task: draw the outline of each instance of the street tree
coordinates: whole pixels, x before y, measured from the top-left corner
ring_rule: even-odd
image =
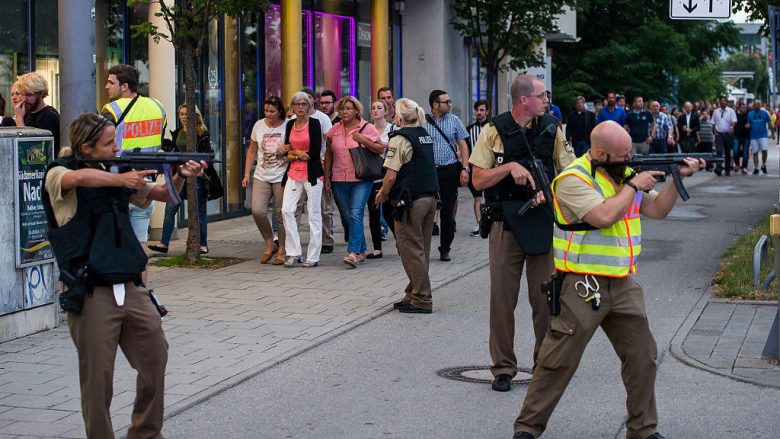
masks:
[[[764,36],[768,36],[769,32],[769,6],[780,6],[780,1],[774,0],[733,0],[733,10],[736,12],[746,12],[749,21],[754,22],[761,23],[760,31]]]
[[[455,15],[451,21],[451,26],[464,37],[471,40],[482,64],[487,68],[487,91],[491,95],[498,73],[510,69],[520,70],[544,65],[544,54],[538,48],[546,34],[557,33],[556,17],[562,14],[566,6],[574,6],[576,0],[457,0],[452,5]],[[493,102],[494,110],[497,103]]]
[[[548,43],[553,53],[553,81],[558,104],[564,107],[572,108],[575,96],[582,95],[588,99],[601,98],[610,90],[625,94],[630,100],[634,95],[680,103],[679,94],[684,91],[688,99],[701,100],[713,97],[697,93],[712,93],[712,87],[693,87],[688,81],[705,73],[717,77],[720,73],[709,68],[717,65],[721,51],[737,48],[740,34],[732,23],[712,21],[669,20],[669,0],[646,0],[640,3],[633,0],[582,0],[578,2],[577,24],[579,43]]]
[[[722,62],[721,67],[723,71],[746,71],[753,72],[754,75],[752,79],[742,79],[738,85],[742,88],[745,88],[749,93],[753,93],[757,99],[766,100],[768,91],[769,79],[766,58],[762,56],[754,56],[753,54],[738,52],[732,54]]]
[[[134,36],[150,36],[157,44],[162,40],[170,41],[174,47],[183,68],[187,117],[187,151],[195,153],[197,142],[196,119],[196,98],[195,91],[199,82],[196,64],[201,57],[204,44],[208,35],[209,25],[212,21],[226,15],[232,18],[236,18],[246,13],[264,11],[267,5],[268,0],[127,0],[129,5],[158,3],[160,10],[154,14],[165,22],[164,28],[160,28],[150,21],[144,22],[133,26]],[[188,218],[187,258],[192,264],[200,258],[199,228],[196,189],[196,177],[190,177],[187,182]]]

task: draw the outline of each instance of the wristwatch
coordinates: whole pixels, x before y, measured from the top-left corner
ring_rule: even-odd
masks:
[[[630,187],[636,191],[634,192],[639,192],[639,190],[638,188],[633,182],[629,181],[623,181],[623,184]]]
[[[462,169],[462,170],[468,173],[470,173],[471,170],[469,166],[467,166]]]

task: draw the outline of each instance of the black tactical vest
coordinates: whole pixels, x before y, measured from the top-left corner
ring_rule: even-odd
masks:
[[[75,273],[79,266],[86,265],[91,285],[109,285],[131,281],[140,281],[140,275],[145,269],[147,258],[133,231],[128,212],[128,201],[131,190],[121,187],[88,188],[77,187],[77,210],[73,218],[61,227],[57,224],[47,190],[43,191],[43,203],[48,222],[48,236],[60,269]],[[50,164],[47,171],[57,166],[63,166],[73,170],[79,169],[75,158],[62,158]]]
[[[549,209],[542,206],[530,209],[523,215],[519,215],[518,211],[536,192],[531,189],[529,185],[519,187],[510,176],[508,176],[496,185],[484,191],[488,203],[500,206],[505,227],[512,231],[518,244],[526,255],[538,255],[548,253],[552,245],[553,217]],[[553,158],[558,121],[554,116],[544,115],[534,119],[529,129],[522,129],[515,121],[509,111],[494,118],[491,122],[496,128],[504,146],[504,154],[496,154],[498,164],[517,162],[526,167],[535,158],[541,160],[550,182],[556,176]]]
[[[423,127],[406,127],[395,131],[391,136],[401,135],[412,144],[412,156],[410,161],[402,166],[398,173],[397,179],[390,192],[389,196],[395,200],[404,188],[409,190],[414,198],[423,195],[432,194],[439,190],[436,167],[434,162],[433,141],[429,133]]]
[[[526,167],[532,161],[529,146],[534,157],[541,160],[550,181],[554,180],[555,174],[553,156],[558,125],[558,121],[554,116],[544,115],[534,119],[529,129],[522,129],[515,121],[510,112],[506,112],[492,119],[491,124],[496,127],[504,147],[504,152],[495,154],[498,164],[517,162]],[[498,184],[485,190],[486,200],[494,202],[500,202],[512,200],[526,201],[536,194],[527,186],[517,186],[511,176],[507,176]]]

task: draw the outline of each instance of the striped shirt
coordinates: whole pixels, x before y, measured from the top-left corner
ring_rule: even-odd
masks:
[[[472,151],[473,147],[476,143],[478,138],[481,133],[484,126],[489,122],[487,118],[482,122],[476,121],[468,126],[466,129],[468,133],[469,137],[468,147],[470,153]]]
[[[671,120],[665,113],[659,112],[658,115],[654,116],[654,124],[656,127],[655,135],[655,139],[659,140],[663,140],[667,138],[672,128]]]
[[[435,116],[432,116],[438,126],[446,135],[450,142],[442,136],[438,129],[429,122],[424,126],[432,138],[434,143],[434,162],[437,167],[450,165],[455,163],[459,160],[456,152],[458,149],[458,141],[469,138],[469,135],[459,118],[447,112],[442,119],[436,120]]]
[[[708,121],[700,123],[700,129],[699,134],[700,142],[705,143],[714,143],[713,124],[709,119]]]

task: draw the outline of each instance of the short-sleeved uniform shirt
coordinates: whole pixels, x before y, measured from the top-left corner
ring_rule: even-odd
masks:
[[[497,166],[496,157],[497,153],[503,154],[504,150],[504,146],[502,141],[495,126],[491,124],[484,127],[474,147],[469,162],[473,165],[485,169],[489,169]],[[558,128],[556,133],[555,144],[553,155],[554,162],[557,170],[562,170],[572,162],[576,157],[571,147],[566,140],[561,130]]]
[[[411,159],[413,154],[413,147],[410,141],[401,135],[397,135],[389,139],[387,154],[383,166],[388,169],[391,169],[398,172],[404,164],[408,163]]]
[[[45,186],[48,193],[55,219],[59,227],[64,225],[73,218],[77,210],[77,192],[75,188],[68,190],[63,190],[61,186],[61,182],[64,175],[73,171],[63,166],[58,166],[49,170],[46,175]],[[137,191],[130,196],[130,203],[142,208],[146,208],[150,202],[148,195],[157,183],[148,182],[143,189]]]
[[[591,210],[605,201],[605,198],[598,191],[576,176],[571,175],[562,178],[558,180],[555,186],[554,194],[558,203],[556,206],[568,223],[579,223],[583,221],[584,216],[588,214]],[[643,202],[655,200],[659,193],[654,190],[647,193],[643,193]],[[611,183],[615,182],[610,179]]]

